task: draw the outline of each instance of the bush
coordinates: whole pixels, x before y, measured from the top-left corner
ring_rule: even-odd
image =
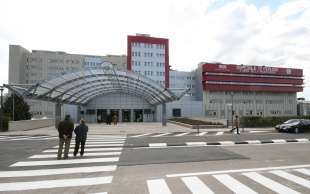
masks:
[[[7,131],[8,131],[8,123],[10,120],[10,118],[6,116],[4,116],[3,119],[3,128],[1,129],[0,127],[0,131],[4,131],[2,132]]]
[[[273,127],[286,121],[290,119],[310,119],[310,116],[294,116],[276,117],[259,117],[255,116],[249,117],[251,116],[247,116],[245,117],[241,117],[240,122],[242,127]]]
[[[223,125],[222,123],[216,122],[204,121],[191,119],[184,117],[179,117],[177,118],[173,118],[169,119],[169,120],[177,122],[179,122],[192,125]]]

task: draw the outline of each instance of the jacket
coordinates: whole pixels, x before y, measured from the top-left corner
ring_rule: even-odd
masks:
[[[64,120],[60,122],[58,126],[59,138],[63,138],[65,136],[63,135],[67,135],[68,138],[72,138],[72,133],[74,128],[74,124],[71,120],[67,119],[69,120]]]
[[[75,135],[76,133],[76,140],[82,141],[86,141],[88,129],[88,126],[84,124],[82,124],[78,125],[74,130]]]

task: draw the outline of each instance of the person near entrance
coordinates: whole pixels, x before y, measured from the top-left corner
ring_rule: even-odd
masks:
[[[235,127],[230,130],[231,134],[232,133],[235,131],[233,130],[237,130],[237,134],[240,134],[239,130],[240,122],[238,115],[235,116],[234,125]]]
[[[115,125],[117,125],[117,123],[118,119],[116,114],[114,114],[112,118],[114,126]]]
[[[88,127],[83,119],[82,120],[81,118],[80,123],[74,130],[75,135],[76,133],[75,142],[75,147],[73,155],[76,156],[78,152],[80,144],[81,144],[80,156],[83,156],[84,152],[85,143],[87,138]]]
[[[72,134],[74,127],[74,123],[71,121],[70,116],[71,115],[66,115],[64,120],[60,122],[58,126],[59,138],[59,145],[57,157],[58,160],[61,159],[63,150],[63,146],[65,143],[64,155],[64,159],[68,159],[68,156]]]

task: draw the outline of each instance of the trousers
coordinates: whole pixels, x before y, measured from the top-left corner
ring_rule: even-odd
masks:
[[[58,150],[57,159],[61,159],[63,150],[63,146],[65,143],[64,154],[64,158],[67,159],[68,157],[69,150],[70,146],[71,138],[65,138],[67,139],[61,138],[59,138],[59,146]]]
[[[84,140],[76,139],[75,143],[74,156],[76,156],[78,152],[80,144],[81,144],[81,147],[80,154],[82,157],[84,153],[84,149],[86,140]]]

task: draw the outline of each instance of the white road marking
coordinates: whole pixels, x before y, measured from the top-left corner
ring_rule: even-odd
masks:
[[[309,189],[310,187],[310,181],[300,177],[294,175],[286,172],[284,171],[279,170],[275,171],[271,171],[270,173],[274,174],[283,178],[291,181],[305,187]]]
[[[172,194],[167,184],[164,179],[158,179],[154,180],[147,180],[147,184],[148,188],[150,194]]]
[[[225,133],[223,132],[218,132],[214,135],[223,135]]]
[[[201,132],[196,135],[197,136],[202,136],[208,133],[209,132]]]
[[[121,147],[125,144],[91,144],[89,145],[85,145],[85,147]],[[72,145],[71,143],[70,148],[74,148],[75,146],[75,144]],[[60,146],[55,146],[52,148],[57,148]],[[80,146],[81,148],[81,145]]]
[[[22,182],[2,183],[0,183],[0,191],[18,191],[25,190],[44,189],[55,188],[64,187],[68,187],[87,186],[94,185],[107,184],[111,183],[113,178],[112,176],[106,176],[104,177],[84,178],[69,179],[51,180],[42,181]]]
[[[180,136],[184,136],[191,133],[187,132],[184,132],[186,133],[182,133],[174,135],[174,136],[179,137]]]
[[[97,144],[114,144],[125,143],[125,141],[86,141],[86,145]],[[75,141],[71,142],[74,143],[75,143]]]
[[[214,192],[208,187],[197,177],[183,177],[182,180],[190,191],[191,191],[192,194],[214,194]]]
[[[109,194],[106,192],[101,192],[99,193],[90,193],[93,194]]]
[[[213,175],[214,179],[215,178],[224,185],[236,194],[258,194],[258,193],[254,191],[234,178],[229,175],[225,174],[221,175]]]
[[[310,176],[310,170],[303,168],[299,169],[295,169],[293,170],[304,174]]]
[[[151,135],[153,133],[143,133],[145,134],[141,134],[132,136],[129,137],[135,137],[133,138],[137,137],[141,137]]]
[[[218,142],[222,145],[234,145],[236,144],[232,141],[220,141]]]
[[[257,140],[249,140],[245,142],[248,142],[248,144],[261,144],[261,141]]]
[[[31,170],[11,171],[0,171],[0,176],[1,178],[6,177],[23,177],[38,176],[55,175],[64,174],[83,173],[100,172],[104,172],[115,171],[117,167],[116,165],[112,165],[108,166],[97,166],[87,167],[67,168],[49,169],[35,170]]]
[[[167,147],[167,143],[149,143],[149,147]]]
[[[74,159],[58,160],[40,161],[29,161],[17,162],[11,165],[10,166],[10,167],[23,166],[37,166],[54,165],[73,164],[90,163],[109,162],[117,162],[119,159],[119,157],[113,157],[109,158],[99,158],[83,159],[85,158],[79,159]]]
[[[96,151],[119,151],[123,149],[124,148],[85,148],[84,152],[85,150],[85,152]],[[56,153],[59,151],[56,149],[49,149],[42,152],[46,153]],[[68,151],[72,153],[74,150],[75,149],[71,149]]]
[[[282,194],[300,194],[300,193],[285,186],[273,180],[259,174],[255,172],[251,172],[249,173],[243,173],[243,175],[251,179],[256,182],[257,182],[271,190],[277,193]]]
[[[275,143],[285,143],[287,142],[283,139],[273,139],[271,140]]]
[[[91,156],[106,156],[121,155],[121,152],[91,152],[89,153],[84,153],[84,157]],[[55,158],[58,156],[55,154],[43,154],[39,155],[35,155],[28,157],[33,159],[35,158],[39,159],[48,158]]]
[[[206,144],[206,142],[186,142],[186,145],[191,146],[205,146]]]
[[[278,170],[289,169],[306,168],[310,167],[310,164],[307,164],[303,165],[296,165],[288,166],[270,167],[258,168],[240,169],[229,170],[215,171],[203,172],[189,173],[173,174],[169,174],[165,176],[168,177],[170,178],[173,177],[181,177],[190,176],[207,175],[219,174],[234,173],[248,172],[257,171],[263,171]]]
[[[249,131],[249,133],[261,133],[266,132],[268,131]]]
[[[170,134],[172,133],[164,133],[160,134],[152,136],[153,137],[160,137],[165,136]]]
[[[302,139],[295,139],[299,142],[309,142],[309,140],[304,138],[300,138]]]

